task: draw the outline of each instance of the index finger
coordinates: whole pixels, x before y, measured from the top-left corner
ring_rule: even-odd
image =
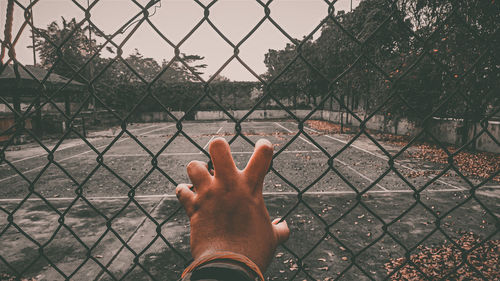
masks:
[[[246,175],[250,178],[257,180],[263,180],[269,169],[272,160],[273,152],[273,148],[272,143],[265,139],[259,139],[255,145],[254,151],[244,171]]]
[[[214,169],[214,177],[223,177],[228,176],[237,172],[237,169],[231,154],[229,145],[224,138],[219,137],[211,141],[209,147],[209,151],[212,162]]]

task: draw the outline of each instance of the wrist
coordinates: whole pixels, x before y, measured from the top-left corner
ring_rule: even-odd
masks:
[[[272,238],[268,239],[263,239],[250,229],[246,234],[242,233],[238,233],[237,235],[225,235],[223,239],[219,237],[223,235],[221,232],[219,236],[212,236],[208,234],[204,236],[197,232],[195,236],[191,232],[191,251],[193,259],[197,259],[219,252],[230,252],[239,254],[245,256],[258,266],[262,273],[264,272],[270,263],[272,259],[276,246]],[[210,233],[208,230],[204,233]],[[270,232],[268,236],[272,236]]]
[[[186,268],[182,274],[182,278],[183,277],[190,273],[194,274],[196,272],[200,270],[205,271],[210,270],[206,268],[219,267],[221,267],[221,263],[232,266],[237,266],[241,268],[243,273],[247,274],[254,279],[265,281],[261,271],[257,265],[251,260],[247,257],[243,255],[237,253],[225,251],[220,251],[204,255],[199,257],[195,260]]]

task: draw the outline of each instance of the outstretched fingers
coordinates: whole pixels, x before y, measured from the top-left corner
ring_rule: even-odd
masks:
[[[192,214],[195,208],[195,203],[196,195],[191,189],[192,186],[187,184],[179,184],[176,188],[176,196],[188,215],[189,217]]]
[[[256,142],[253,154],[248,163],[244,171],[247,176],[251,179],[253,179],[258,182],[262,182],[269,169],[272,160],[273,152],[273,148],[272,143],[265,139],[260,139]]]
[[[209,151],[214,169],[214,176],[218,178],[224,178],[232,175],[237,172],[237,168],[232,157],[229,145],[224,138],[219,137],[211,141],[209,147]]]

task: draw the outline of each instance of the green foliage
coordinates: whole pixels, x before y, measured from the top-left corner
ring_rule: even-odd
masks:
[[[363,111],[370,113],[382,106],[379,113],[390,113],[394,116],[418,120],[433,113],[441,117],[452,117],[478,120],[487,113],[498,100],[499,83],[493,82],[499,78],[499,64],[493,53],[499,40],[497,28],[500,17],[499,5],[493,1],[465,1],[405,0],[396,2],[381,0],[364,0],[351,12],[338,11],[323,27],[317,39],[304,42],[299,50],[294,44],[288,44],[283,50],[269,50],[265,57],[267,72],[263,77],[275,83],[273,93],[276,97],[296,100],[307,96],[325,98],[327,94],[332,93],[341,100],[340,108]],[[299,59],[291,65],[287,66],[297,56],[303,57],[330,81],[326,81],[318,73]],[[466,71],[472,67],[468,75],[464,77]],[[364,104],[359,108],[353,108],[357,104]],[[388,98],[396,92],[395,98]],[[359,101],[347,104],[349,100]],[[315,106],[315,98],[310,105]],[[337,78],[336,83],[329,85]]]
[[[117,110],[129,110],[134,107],[147,91],[159,87],[155,84],[170,83],[186,83],[196,81],[198,76],[204,73],[202,71],[207,65],[199,62],[205,58],[197,55],[180,54],[180,58],[171,62],[163,61],[159,64],[155,59],[145,57],[137,50],[128,56],[123,58],[121,54],[108,58],[102,57],[100,51],[104,46],[97,43],[96,39],[90,40],[88,35],[89,27],[78,23],[74,18],[68,21],[62,17],[62,27],[55,21],[48,25],[47,29],[39,29],[40,34],[35,35],[35,47],[41,57],[41,65],[47,68],[52,68],[55,73],[65,76],[84,83],[92,82],[96,95],[102,99],[106,105]],[[180,93],[175,93],[169,103],[176,102],[180,104],[171,104],[172,108],[184,108],[185,97]],[[149,82],[157,81],[152,87],[148,87]],[[106,48],[110,53],[115,54],[112,48]],[[92,30],[94,37],[99,34]]]
[[[180,82],[168,83],[162,82],[156,83],[151,89],[151,93],[158,99],[148,99],[143,102],[139,108],[139,112],[158,111],[162,111],[165,107],[171,110],[187,111],[192,108],[199,99],[207,93],[210,97],[206,96],[200,101],[194,110],[222,110],[217,104],[218,103],[227,110],[247,109],[255,104],[255,99],[261,96],[259,89],[259,83],[253,82],[238,82],[224,81],[212,83],[206,88],[202,83],[194,82]],[[252,97],[251,92],[258,93]]]
[[[215,77],[206,89],[197,81],[206,65],[202,63],[203,57],[182,54],[171,62],[163,60],[160,64],[156,59],[144,57],[138,50],[124,58],[120,53],[110,58],[101,57],[100,50],[105,47],[88,38],[88,27],[71,20],[62,19],[62,25],[53,22],[37,36],[35,48],[39,52],[42,66],[52,67],[56,73],[84,82],[91,81],[97,95],[111,108],[125,112],[135,108],[148,92],[157,98],[145,98],[138,107],[139,111],[172,109],[186,111],[207,92],[216,102],[207,97],[200,101],[197,110],[219,109],[216,101],[228,109],[247,109],[255,104],[264,91],[287,105],[295,107],[346,108],[370,113],[377,109],[382,114],[389,113],[396,118],[403,117],[418,120],[430,114],[440,117],[464,118],[476,121],[493,109],[498,102],[500,64],[494,53],[499,42],[497,27],[500,17],[499,5],[495,1],[407,0],[393,2],[384,0],[364,0],[351,12],[338,11],[312,39],[302,41],[300,45],[288,44],[281,50],[269,50],[264,59],[267,71],[262,77],[271,82],[268,88],[263,89],[256,83],[231,82],[226,77]],[[74,73],[94,55],[93,59],[78,75]],[[332,92],[340,102],[326,102]],[[273,106],[269,99],[262,103],[261,107]]]
[[[96,44],[95,40],[90,41],[86,34],[88,27],[82,27],[74,18],[68,21],[62,17],[62,27],[55,21],[49,24],[47,29],[38,29],[39,34],[35,34],[35,48],[38,52],[41,60],[41,65],[47,68],[52,68],[55,73],[72,78],[76,74],[74,70],[76,70],[85,63],[87,57],[99,47]],[[89,67],[86,67],[81,73],[81,75],[77,75],[74,79],[81,82],[89,78]]]
[[[113,92],[106,96],[105,103],[114,109],[128,114],[135,107],[134,113],[139,114],[143,112],[180,111],[188,112],[190,109],[192,113],[198,110],[221,110],[217,103],[227,110],[247,109],[253,106],[262,95],[259,82],[239,82],[225,81],[213,82],[206,88],[202,83],[189,81],[181,82],[168,82],[159,80],[150,87],[149,87],[138,81],[131,83],[126,83],[116,86],[121,90]],[[207,93],[208,95],[202,98]]]

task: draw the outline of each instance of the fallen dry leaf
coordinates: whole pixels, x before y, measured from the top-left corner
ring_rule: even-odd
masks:
[[[393,273],[394,269],[403,266],[389,278],[392,280],[420,280],[424,279],[439,280],[465,280],[497,280],[500,275],[500,240],[490,240],[480,244],[482,239],[472,233],[466,233],[455,241],[463,250],[472,250],[466,257],[468,264],[463,264],[462,250],[460,250],[451,243],[447,243],[439,247],[433,248],[422,246],[418,246],[419,252],[410,256],[411,261],[420,268],[418,269],[406,262],[406,258],[396,258],[385,264],[385,268],[388,274]],[[420,272],[423,272],[427,277],[426,279]]]
[[[311,128],[322,132],[331,133],[340,133],[341,131],[341,127],[339,124],[335,124],[327,121],[315,120],[308,120],[304,123]],[[349,128],[345,127],[343,129],[344,132],[349,132],[350,130]]]
[[[500,169],[500,155],[498,154],[486,152],[476,152],[462,151],[453,156],[453,162],[458,168],[458,170],[466,176],[474,178],[488,178]],[[448,154],[442,149],[435,145],[423,144],[416,145],[416,151],[412,152],[408,152],[408,155],[413,158],[429,161],[434,163],[447,164],[448,162]],[[426,172],[420,172],[412,177],[423,175],[437,173],[433,171],[424,171]],[[452,146],[447,147],[447,149],[450,153],[454,153],[458,150]],[[492,180],[496,182],[500,182],[500,175],[496,175]]]

